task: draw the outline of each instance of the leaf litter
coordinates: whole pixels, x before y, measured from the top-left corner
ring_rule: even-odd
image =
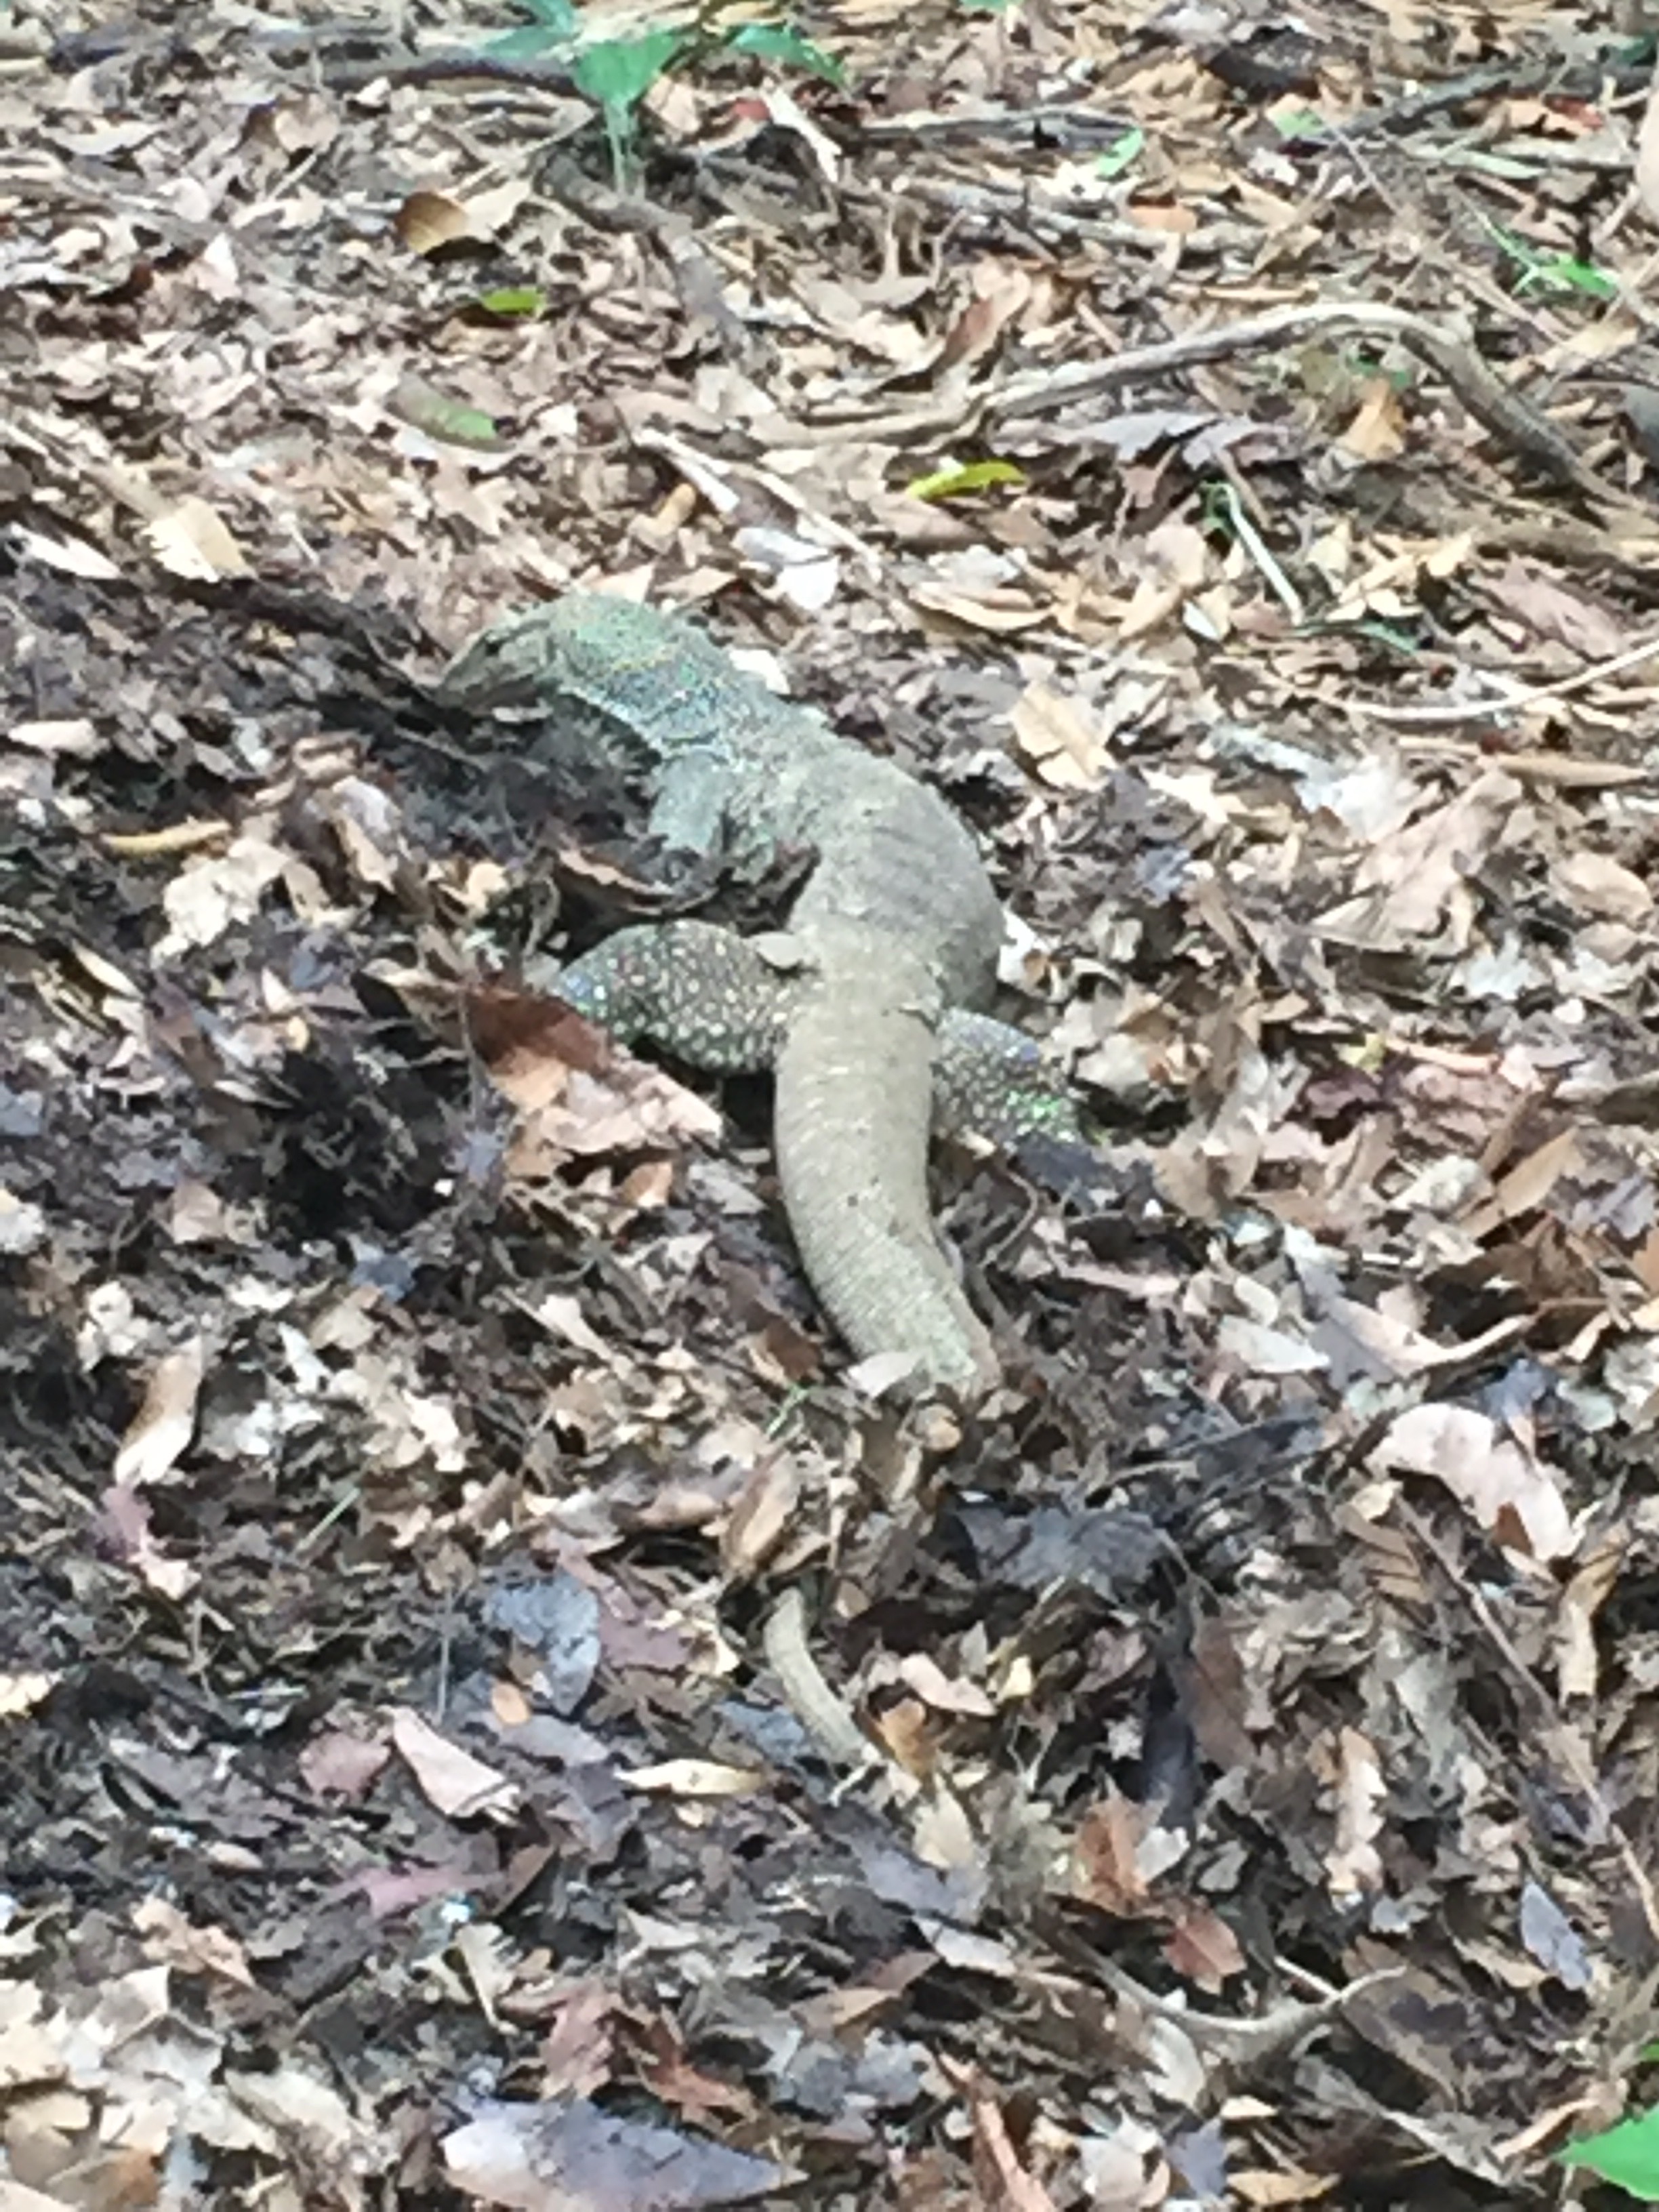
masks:
[[[0,726],[0,1294],[5,1322],[0,2174],[21,2203],[988,2206],[1555,2203],[1563,2144],[1606,2128],[1616,2172],[1651,2102],[1659,1244],[1655,1176],[1655,501],[1645,446],[1651,67],[1607,8],[1301,9],[826,6],[799,46],[694,36],[690,11],[605,16],[574,70],[509,10],[460,5],[390,33],[316,10],[24,8],[0,40],[8,390],[0,414],[6,710]],[[1097,1135],[1087,1173],[951,1150],[938,1196],[1012,1380],[979,1414],[919,1420],[829,1341],[793,1261],[771,1170],[763,1086],[644,1066],[540,994],[543,960],[708,889],[654,884],[611,794],[520,732],[456,727],[423,690],[446,649],[506,604],[596,580],[690,605],[847,731],[938,781],[982,837],[1015,917],[1004,981],[1068,1061]],[[787,884],[720,893],[764,927]]]

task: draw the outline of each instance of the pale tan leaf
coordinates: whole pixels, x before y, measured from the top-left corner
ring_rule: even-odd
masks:
[[[410,251],[424,257],[447,244],[478,236],[465,204],[448,194],[429,190],[416,190],[407,197],[393,216],[392,228],[400,242]]]
[[[1410,1408],[1395,1418],[1367,1462],[1377,1472],[1402,1471],[1437,1477],[1498,1542],[1544,1562],[1570,1554],[1573,1544],[1571,1525],[1556,1471],[1475,1408],[1431,1403]]]
[[[123,571],[99,550],[81,538],[51,537],[21,525],[14,532],[15,542],[33,559],[55,570],[88,580],[118,581]]]
[[[690,1799],[740,1796],[754,1794],[767,1780],[763,1769],[740,1767],[709,1759],[684,1758],[620,1771],[617,1778],[624,1785],[645,1792]]]
[[[1340,2185],[1340,2176],[1321,2176],[1299,2168],[1276,2171],[1253,2169],[1233,2170],[1228,2179],[1229,2191],[1242,2204],[1270,2212],[1271,2208],[1316,2202],[1333,2194]]]
[[[82,718],[18,722],[6,732],[10,742],[29,750],[64,757],[88,757],[101,750],[105,741],[90,719]]]
[[[164,1480],[190,1443],[194,1428],[198,1400],[205,1370],[206,1341],[199,1335],[158,1361],[150,1376],[143,1403],[118,1450],[113,1472],[118,1485],[135,1487]]]
[[[1562,1594],[1556,1637],[1556,1661],[1559,1692],[1563,1698],[1594,1697],[1598,1686],[1599,1657],[1594,1626],[1596,1615],[1614,1587],[1629,1547],[1630,1532],[1622,1524],[1604,1531],[1589,1556],[1575,1571]]]
[[[242,1946],[224,1929],[193,1924],[175,1905],[158,1896],[150,1896],[133,1906],[133,1926],[145,1940],[146,1956],[185,1973],[215,1976],[248,1990],[257,1986]]]
[[[18,1717],[34,1710],[50,1695],[59,1678],[57,1674],[42,1672],[21,1673],[0,1673],[0,1720]]]
[[[1583,911],[1598,918],[1638,925],[1653,911],[1654,896],[1642,876],[1605,854],[1582,850],[1566,856],[1557,865],[1553,882]]]
[[[1176,1972],[1212,1993],[1221,1989],[1226,1978],[1242,1971],[1245,1961],[1243,1948],[1232,1929],[1209,1907],[1188,1905],[1182,1911],[1164,1947],[1165,1957]]]
[[[800,1464],[793,1456],[774,1450],[767,1454],[750,1474],[731,1510],[721,1539],[721,1558],[727,1572],[742,1580],[752,1576],[775,1552],[792,1523],[804,1484]]]
[[[1405,450],[1407,441],[1405,422],[1398,392],[1389,378],[1379,376],[1370,380],[1364,389],[1358,410],[1336,441],[1340,448],[1356,460],[1371,462],[1395,459]]]
[[[1053,611],[1047,604],[1036,605],[1023,593],[1012,592],[975,598],[962,592],[924,583],[915,587],[910,594],[917,606],[938,611],[969,627],[995,634],[1012,634],[1048,624],[1053,618]]]
[[[439,1734],[421,1716],[406,1707],[394,1710],[391,1723],[392,1740],[412,1771],[424,1794],[437,1810],[453,1817],[507,1817],[516,1808],[522,1793],[518,1786]]]
[[[1104,737],[1091,714],[1077,700],[1035,683],[1027,688],[1012,710],[1010,722],[1017,746],[1044,782],[1056,788],[1077,790],[1097,788],[1113,763]]]
[[[1374,1747],[1360,1731],[1345,1727],[1338,1736],[1334,1782],[1336,1829],[1334,1842],[1326,1861],[1329,1891],[1334,1899],[1348,1899],[1381,1887],[1383,1869],[1375,1843],[1382,1826],[1380,1808],[1387,1792]]]
[[[198,497],[188,495],[147,523],[144,531],[162,568],[187,580],[212,581],[247,574],[248,563],[228,527],[213,507]]]
[[[1562,1177],[1583,1166],[1583,1156],[1576,1132],[1565,1129],[1543,1143],[1514,1165],[1498,1182],[1490,1196],[1468,1209],[1460,1218],[1459,1224],[1472,1238],[1483,1238],[1504,1224],[1534,1211],[1544,1203]]]

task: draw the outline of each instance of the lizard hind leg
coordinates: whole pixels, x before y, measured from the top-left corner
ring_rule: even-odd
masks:
[[[935,1126],[947,1133],[980,1134],[1011,1152],[1034,1136],[1079,1146],[1085,1141],[1076,1108],[1035,1039],[1023,1030],[981,1013],[953,1007],[945,1012],[939,1030],[933,1065],[933,1101]]]

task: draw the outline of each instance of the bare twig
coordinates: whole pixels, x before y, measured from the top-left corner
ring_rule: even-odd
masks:
[[[1631,506],[1619,491],[1591,471],[1564,434],[1497,374],[1468,340],[1419,315],[1380,303],[1359,301],[1301,303],[1253,319],[1186,333],[1157,344],[1126,350],[1105,361],[1075,364],[1013,379],[989,400],[992,411],[1004,417],[1043,413],[1145,376],[1244,354],[1270,350],[1316,336],[1364,333],[1392,338],[1419,355],[1442,374],[1477,420],[1535,465],[1604,504]]]
[[[1358,700],[1344,702],[1348,712],[1406,726],[1432,726],[1510,714],[1550,700],[1575,693],[1659,654],[1658,635],[1564,678],[1482,701],[1397,705],[1389,702]]]

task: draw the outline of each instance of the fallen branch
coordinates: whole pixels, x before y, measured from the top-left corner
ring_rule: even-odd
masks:
[[[1311,337],[1357,332],[1386,337],[1405,345],[1437,370],[1481,424],[1546,473],[1603,503],[1630,507],[1633,503],[1590,470],[1563,434],[1500,377],[1469,341],[1419,315],[1379,303],[1353,301],[1301,303],[1251,319],[1191,331],[1159,343],[1126,350],[1107,359],[1039,371],[1013,380],[988,399],[989,412],[1005,418],[1043,413],[1146,376],[1241,355],[1271,350]]]

